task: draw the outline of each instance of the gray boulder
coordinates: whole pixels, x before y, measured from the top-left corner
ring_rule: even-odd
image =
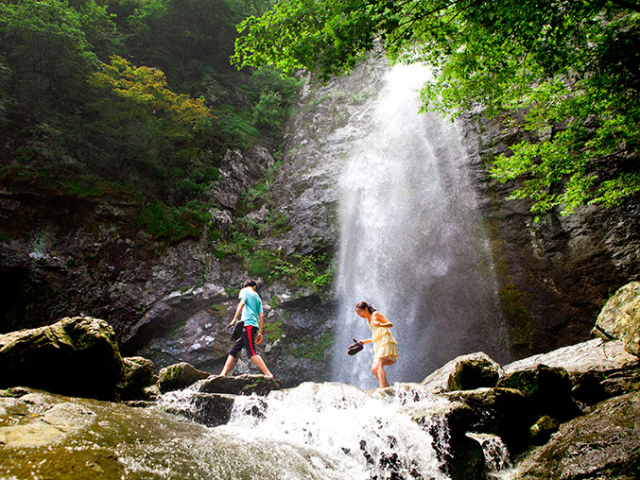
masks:
[[[112,327],[105,321],[89,317],[67,317],[52,325],[0,335],[0,388],[22,385],[73,396],[110,399],[115,396],[116,383],[120,380],[123,369],[123,363]]]
[[[619,341],[603,342],[599,337],[582,343],[561,348],[547,353],[537,354],[504,366],[504,371],[507,375],[516,371],[534,368],[538,365],[545,365],[549,367],[560,367],[565,369],[571,374],[583,373],[588,371],[605,372],[631,368],[638,365],[638,358],[625,351],[623,343]]]
[[[591,407],[585,415],[574,419],[560,426],[558,433],[552,436],[548,443],[534,450],[523,459],[512,478],[519,480],[558,479],[569,480],[587,479],[610,480],[628,480],[637,479],[640,468],[640,430],[637,425],[640,414],[640,393],[636,392],[610,399]]]
[[[195,390],[206,393],[228,394],[241,395],[248,395],[255,394],[264,396],[273,390],[278,390],[282,389],[282,384],[272,378],[269,378],[262,375],[253,375],[245,374],[237,376],[219,376],[213,375],[203,380],[198,381],[194,386]]]
[[[170,391],[183,389],[188,387],[201,380],[210,376],[209,373],[199,370],[185,362],[171,365],[160,370],[159,375],[159,387],[161,392],[165,393]]]
[[[619,289],[607,302],[598,317],[592,333],[606,340],[622,340],[626,351],[636,356],[640,357],[640,282],[636,281],[628,284]]]

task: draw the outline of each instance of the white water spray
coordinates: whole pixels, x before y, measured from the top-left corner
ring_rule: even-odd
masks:
[[[371,120],[370,133],[353,147],[341,179],[340,212],[341,242],[338,263],[337,291],[340,302],[333,369],[335,380],[364,387],[377,386],[369,370],[373,355],[369,349],[353,358],[345,356],[345,348],[353,338],[370,338],[366,323],[353,312],[358,301],[367,301],[387,316],[394,324],[393,332],[398,340],[400,359],[388,372],[391,381],[419,381],[434,369],[476,345],[470,345],[469,332],[476,338],[491,337],[482,329],[495,327],[497,316],[495,286],[488,243],[483,233],[478,212],[476,194],[470,186],[468,168],[469,159],[456,124],[442,120],[433,114],[417,114],[421,104],[418,91],[428,77],[430,71],[419,65],[393,67],[388,73]]]
[[[270,443],[274,451],[295,451],[309,459],[309,478],[333,480],[348,478],[354,480],[381,479],[424,479],[443,480],[447,478],[442,472],[433,447],[433,439],[426,430],[401,411],[408,401],[435,402],[422,392],[398,389],[392,394],[368,394],[354,387],[335,383],[319,384],[308,383],[287,391],[273,392],[264,400],[253,397],[238,397],[230,424],[215,430],[237,438],[243,438],[250,443]],[[294,472],[282,472],[282,478],[297,478]]]

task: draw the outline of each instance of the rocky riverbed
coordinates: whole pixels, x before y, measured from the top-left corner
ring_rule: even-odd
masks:
[[[202,372],[185,363],[156,371],[146,358],[121,358],[111,329],[105,322],[85,317],[66,319],[50,327],[0,336],[0,364],[16,373],[1,376],[0,417],[0,478],[86,478],[93,474],[105,479],[208,478],[346,478],[339,468],[362,468],[362,478],[423,478],[426,471],[433,478],[475,480],[498,474],[503,478],[534,480],[548,478],[623,480],[637,479],[640,466],[640,434],[636,427],[640,412],[640,362],[637,353],[638,340],[637,283],[620,290],[603,309],[594,331],[602,337],[502,366],[481,352],[454,359],[419,384],[400,384],[367,392],[337,384],[304,384],[284,391],[280,382],[260,376],[219,377]],[[345,447],[330,456],[317,440],[339,426],[321,418],[325,411],[363,413],[373,406],[373,416],[364,424],[378,426],[387,440],[375,444],[376,430],[350,429],[350,420],[342,420],[343,440],[330,436],[332,444],[363,434],[358,449]],[[387,432],[386,428],[404,420],[417,427],[413,438]],[[259,433],[283,407],[287,415],[276,423],[278,435]],[[421,444],[428,462],[416,460],[415,444]],[[114,366],[106,371],[119,373],[112,377],[105,376],[100,363]],[[103,380],[101,389],[95,391],[91,377]],[[307,407],[301,425],[295,409]],[[85,398],[112,395],[112,401]],[[251,461],[243,459],[249,450],[255,453]],[[52,392],[73,392],[75,398]],[[393,421],[385,420],[388,411],[395,415]]]

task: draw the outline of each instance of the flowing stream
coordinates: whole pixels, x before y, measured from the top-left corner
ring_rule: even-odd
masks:
[[[207,434],[198,445],[190,448],[191,454],[209,465],[209,474],[204,478],[283,480],[367,480],[416,479],[443,480],[449,478],[441,471],[441,464],[434,449],[434,440],[429,432],[429,422],[438,420],[438,412],[446,407],[447,402],[428,394],[418,386],[399,385],[391,392],[365,392],[355,387],[337,383],[306,383],[289,390],[272,392],[266,398],[254,396],[237,397],[234,404],[231,421],[225,425],[209,429]],[[189,408],[193,392],[186,390],[165,395],[160,403],[163,407],[179,405],[181,409]],[[433,413],[425,425],[412,420],[410,413],[414,408],[423,409]]]
[[[420,381],[429,373],[458,355],[482,349],[499,358],[490,348],[500,334],[500,314],[497,305],[496,285],[489,243],[483,230],[476,194],[470,183],[469,159],[457,124],[440,119],[434,114],[418,114],[421,103],[418,91],[428,77],[430,71],[419,65],[400,65],[389,69],[366,130],[368,134],[353,146],[340,180],[340,223],[341,241],[338,262],[337,294],[340,301],[333,370],[335,380],[363,387],[378,386],[369,368],[372,360],[371,347],[355,357],[347,357],[344,350],[353,338],[371,338],[365,321],[354,314],[354,307],[361,300],[367,301],[387,316],[394,324],[393,332],[399,343],[399,362],[387,370],[390,381]]]
[[[392,389],[365,391],[353,386],[337,383],[305,383],[292,389],[271,392],[267,397],[251,396],[236,396],[230,420],[226,425],[210,428],[195,441],[180,444],[179,459],[186,455],[192,459],[188,478],[238,480],[251,479],[272,480],[449,480],[443,460],[449,450],[449,432],[446,420],[451,401],[427,391],[425,387],[415,384],[396,384]],[[498,437],[484,434],[469,434],[484,450],[487,478],[500,478],[509,466],[507,450]],[[196,410],[196,390],[191,389],[165,394],[158,403],[162,409]],[[130,454],[128,469],[141,473],[158,474],[156,457],[146,458]]]

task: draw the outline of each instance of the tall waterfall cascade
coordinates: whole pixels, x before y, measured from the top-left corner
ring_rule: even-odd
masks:
[[[340,179],[340,245],[338,259],[337,293],[340,305],[337,317],[337,339],[333,356],[333,379],[366,388],[378,386],[369,368],[372,361],[371,345],[355,357],[348,357],[344,351],[353,338],[371,338],[365,322],[354,313],[354,306],[361,301],[366,301],[389,318],[394,325],[392,331],[399,344],[399,362],[387,370],[390,381],[419,381],[432,371],[458,355],[479,349],[473,338],[498,342],[500,319],[490,246],[483,230],[476,193],[470,183],[469,159],[458,125],[430,113],[418,114],[421,103],[418,92],[429,76],[429,70],[419,65],[400,65],[389,69],[369,122],[367,133],[353,145]]]

